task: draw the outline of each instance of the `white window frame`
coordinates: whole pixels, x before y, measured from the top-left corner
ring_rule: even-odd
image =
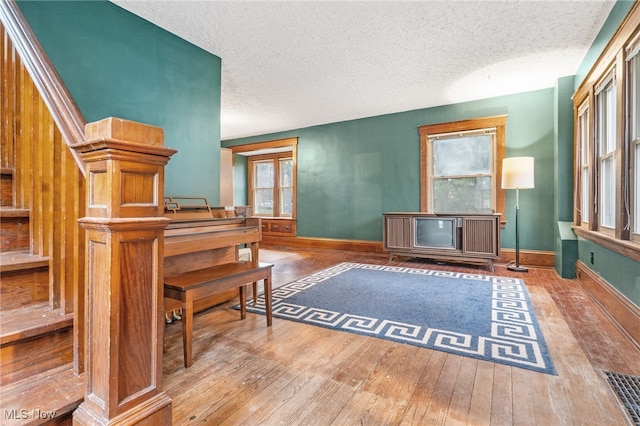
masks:
[[[601,232],[613,234],[615,232],[617,211],[616,206],[616,179],[617,173],[616,164],[618,147],[617,142],[617,120],[615,67],[613,68],[597,86],[595,92],[595,141],[598,179],[596,183],[598,187],[597,196],[597,206],[598,228]]]
[[[630,176],[630,206],[625,206],[629,210],[630,232],[630,239],[636,241],[640,241],[640,125],[640,92],[640,32],[635,37],[635,38],[628,46],[626,50],[627,82],[627,98],[626,96],[628,115],[629,154]]]
[[[590,110],[588,102],[586,100],[578,110],[578,118],[577,133],[579,152],[579,175],[578,179],[579,185],[579,205],[580,221],[581,225],[588,228],[590,222],[591,212],[591,194],[590,187],[591,165],[591,152],[590,148],[591,144],[590,135]]]

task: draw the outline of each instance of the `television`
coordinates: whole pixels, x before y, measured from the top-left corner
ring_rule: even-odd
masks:
[[[461,218],[450,217],[446,218],[436,217],[414,217],[414,246],[422,248],[432,248],[458,250],[458,230],[461,225]]]

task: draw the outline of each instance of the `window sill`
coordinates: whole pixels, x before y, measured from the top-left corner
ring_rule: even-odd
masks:
[[[620,240],[605,234],[588,230],[574,225],[573,229],[576,235],[606,248],[624,256],[640,262],[640,244],[632,241]]]

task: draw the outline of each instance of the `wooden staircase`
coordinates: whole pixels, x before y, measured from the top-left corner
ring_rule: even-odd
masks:
[[[81,342],[80,328],[74,327],[74,297],[84,286],[84,235],[76,220],[84,213],[84,178],[44,102],[6,32],[0,24],[1,91],[0,114],[1,124],[0,145],[0,424],[37,424],[52,420],[59,424],[70,421],[71,412],[81,403],[84,395],[84,381],[80,365],[82,345],[73,343]]]
[[[176,151],[164,147],[164,132],[161,128],[111,117],[87,124],[28,25],[14,0],[0,0],[0,238],[0,424],[153,425],[171,425],[171,400],[162,390],[162,341],[164,321],[162,297],[163,233],[170,220],[163,215],[164,167]]]

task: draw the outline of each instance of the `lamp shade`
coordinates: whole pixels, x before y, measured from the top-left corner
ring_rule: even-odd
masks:
[[[534,188],[534,157],[512,157],[510,158],[504,158],[502,165],[502,189],[519,189]]]

